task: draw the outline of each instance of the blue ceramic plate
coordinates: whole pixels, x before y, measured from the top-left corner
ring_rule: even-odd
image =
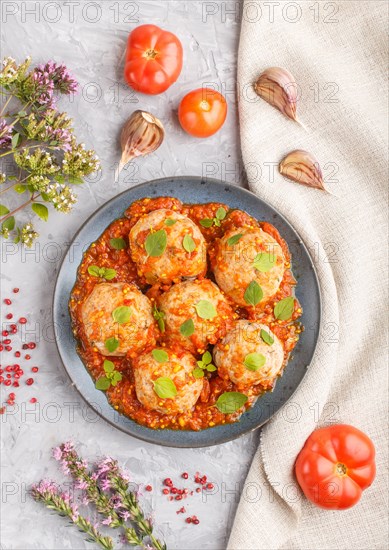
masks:
[[[300,384],[313,357],[320,327],[321,309],[319,285],[309,253],[297,233],[281,214],[249,191],[220,181],[188,176],[155,180],[141,184],[122,193],[104,205],[91,216],[75,236],[63,261],[56,283],[53,308],[54,321],[57,328],[56,340],[60,355],[66,370],[77,390],[90,406],[108,422],[127,433],[140,439],[161,445],[180,447],[199,447],[219,444],[236,438],[263,425],[287,402]],[[274,392],[266,394],[257,401],[253,408],[243,414],[239,422],[198,431],[153,430],[138,424],[114,410],[109,404],[104,393],[95,389],[94,383],[76,352],[76,343],[72,334],[68,303],[70,294],[76,279],[78,267],[82,260],[82,254],[101,234],[112,221],[122,216],[125,210],[132,202],[145,197],[173,196],[187,203],[224,202],[232,208],[242,209],[254,217],[274,224],[288,244],[292,252],[294,274],[298,281],[296,295],[303,308],[302,324],[317,330],[306,330],[297,345],[282,377],[278,380]]]

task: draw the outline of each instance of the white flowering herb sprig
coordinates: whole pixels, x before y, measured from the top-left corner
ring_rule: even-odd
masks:
[[[76,141],[72,121],[65,113],[58,111],[56,105],[58,96],[62,94],[68,95],[77,92],[77,83],[64,65],[51,62],[30,69],[31,59],[27,59],[18,65],[14,59],[9,57],[3,60],[0,72],[0,93],[2,105],[0,116],[0,195],[5,195],[6,201],[0,196],[0,235],[30,247],[38,235],[31,222],[17,223],[16,214],[27,209],[44,221],[48,220],[49,210],[46,204],[50,204],[60,212],[70,212],[77,199],[72,186],[82,184],[87,176],[100,169],[100,165],[95,153]]]

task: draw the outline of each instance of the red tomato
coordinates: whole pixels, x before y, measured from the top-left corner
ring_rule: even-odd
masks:
[[[146,94],[158,94],[163,92],[169,88],[177,79],[182,69],[183,57],[183,51],[181,41],[172,33],[164,30],[154,25],[141,25],[133,30],[129,35],[128,40],[124,75],[127,82],[133,89]]]
[[[295,466],[295,471],[298,482],[306,497],[317,506],[328,509],[345,509],[354,506],[360,499],[363,491],[371,485],[375,477],[376,470],[375,463],[375,448],[369,437],[359,430],[349,425],[335,425],[316,430],[309,436],[297,458]]]
[[[209,137],[218,131],[224,123],[227,113],[227,103],[225,97],[215,90],[208,88],[199,88],[188,93],[181,101],[178,112],[179,120],[182,127],[186,132],[196,137]]]

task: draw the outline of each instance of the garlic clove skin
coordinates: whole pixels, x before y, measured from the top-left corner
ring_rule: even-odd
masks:
[[[156,117],[147,111],[135,110],[126,122],[123,127],[120,138],[122,153],[117,173],[118,174],[121,170],[132,158],[149,154],[159,148],[163,141],[165,133],[162,122]]]
[[[321,190],[326,191],[324,184],[322,172],[319,164],[316,158],[309,152],[302,150],[295,150],[285,156],[279,165],[279,172],[285,177],[293,181],[306,186]]]
[[[278,67],[272,67],[265,70],[258,78],[254,85],[254,89],[259,96],[286,116],[298,123],[296,111],[297,107],[298,91],[296,82],[292,74],[286,69]]]

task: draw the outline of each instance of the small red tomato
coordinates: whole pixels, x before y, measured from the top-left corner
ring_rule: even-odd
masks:
[[[182,127],[187,133],[196,137],[209,137],[218,131],[224,123],[227,113],[227,103],[225,97],[215,90],[208,88],[199,88],[188,93],[181,101],[178,112],[179,120]]]
[[[297,458],[295,466],[295,471],[298,482],[306,497],[317,506],[328,509],[346,509],[355,505],[360,499],[363,491],[371,485],[375,477],[376,470],[375,461],[375,448],[369,437],[359,430],[349,425],[335,425],[316,430],[309,436]]]
[[[183,51],[181,41],[172,33],[164,30],[154,25],[141,25],[133,30],[129,35],[128,40],[124,73],[125,78],[130,87],[140,92],[147,94],[158,94],[163,92],[169,88],[177,79],[181,71],[183,62]]]

